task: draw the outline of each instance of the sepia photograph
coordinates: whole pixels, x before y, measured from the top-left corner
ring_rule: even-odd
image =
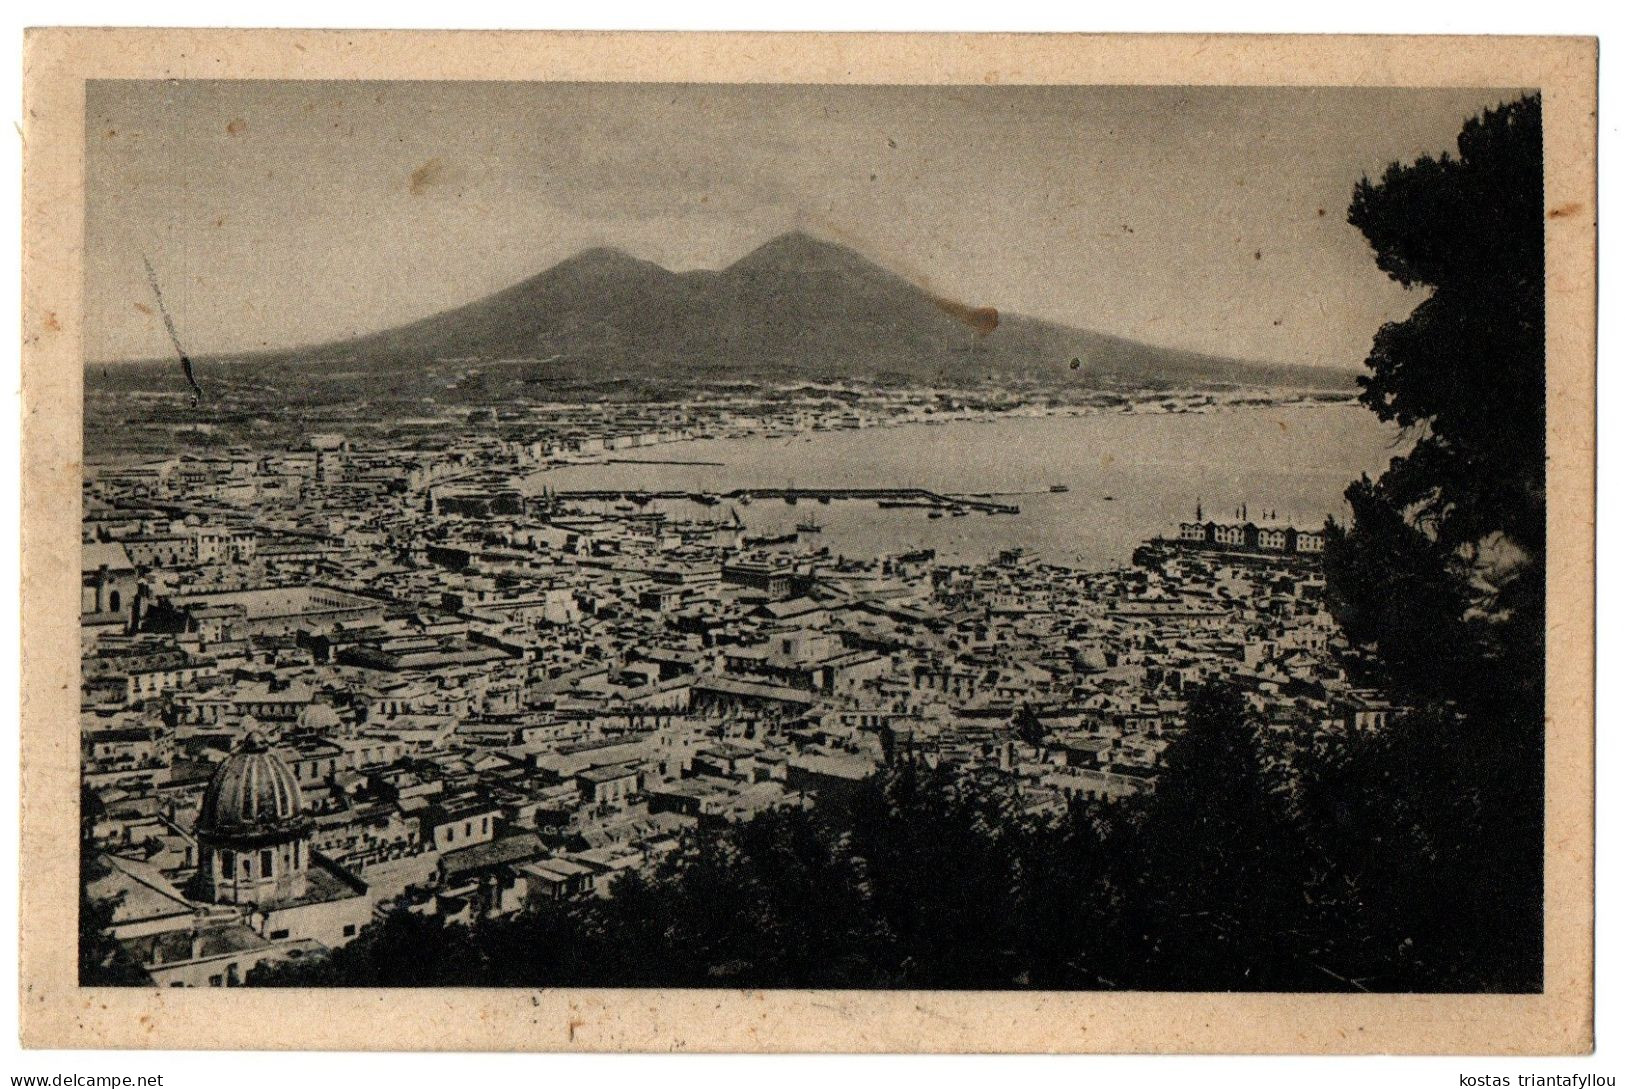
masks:
[[[1586,886],[1552,884],[1553,786],[1589,806],[1589,697],[1556,715],[1548,638],[1560,616],[1549,586],[1589,595],[1590,548],[1553,509],[1549,230],[1594,230],[1594,196],[1553,200],[1549,89],[1509,64],[1502,79],[1394,85],[1371,82],[706,79],[248,77],[229,71],[82,79],[74,373],[56,441],[78,454],[54,501],[79,527],[44,563],[79,566],[75,653],[44,733],[71,781],[45,816],[73,887],[73,985],[88,994],[194,989],[191,1018],[232,994],[323,1009],[327,992],[837,992],[1107,996],[1546,996],[1575,984],[1551,947],[1554,894],[1590,910]],[[1590,392],[1565,403],[1584,457]],[[1564,373],[1588,391],[1594,365],[1585,340]]]

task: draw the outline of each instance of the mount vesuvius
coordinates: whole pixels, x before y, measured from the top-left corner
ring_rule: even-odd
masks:
[[[1169,348],[941,299],[844,246],[796,231],[776,237],[724,269],[673,272],[615,249],[589,249],[494,295],[376,334],[270,355],[273,362],[364,365],[370,368],[414,367],[438,361],[530,361],[536,378],[646,378],[654,375],[780,380],[849,378],[963,383],[1002,377],[1073,384],[1176,386],[1215,382],[1347,389],[1353,376],[1337,370],[1249,362]]]

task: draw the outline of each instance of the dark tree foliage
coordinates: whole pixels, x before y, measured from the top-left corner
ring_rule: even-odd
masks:
[[[247,980],[250,985],[287,986],[433,987],[473,985],[490,972],[490,958],[481,934],[464,927],[446,927],[438,920],[401,911],[364,929],[355,941],[325,956],[263,964],[250,973]]]
[[[1468,563],[1406,517],[1404,509],[1392,501],[1379,485],[1364,477],[1345,491],[1353,516],[1348,531],[1329,525],[1326,557],[1328,605],[1353,644],[1374,647],[1384,680],[1409,696],[1432,700],[1443,692],[1466,688],[1464,673],[1481,674],[1480,664],[1489,658],[1484,634],[1466,619],[1470,599]]]
[[[1332,877],[1358,896],[1368,937],[1357,973],[1381,982],[1401,967],[1445,989],[1537,990],[1541,981],[1545,520],[1544,264],[1541,105],[1532,95],[1466,122],[1456,155],[1391,166],[1380,180],[1357,186],[1348,219],[1367,236],[1379,266],[1399,283],[1430,292],[1406,320],[1384,326],[1373,341],[1361,400],[1381,418],[1409,428],[1416,444],[1375,482],[1363,477],[1346,491],[1353,517],[1347,530],[1330,525],[1325,557],[1329,603],[1353,643],[1375,649],[1381,678],[1417,710],[1384,735],[1338,746],[1307,777],[1306,812]]]
[[[1540,99],[1532,95],[1468,121],[1458,140],[1458,155],[1392,165],[1379,181],[1357,185],[1348,220],[1368,237],[1378,265],[1400,284],[1429,292],[1406,320],[1386,325],[1376,335],[1362,381],[1362,401],[1381,418],[1410,429],[1416,444],[1375,482],[1361,479],[1348,492],[1355,516],[1348,531],[1333,531],[1326,553],[1329,589],[1352,638],[1377,644],[1395,682],[1423,701],[1537,707],[1541,701],[1545,535],[1545,434],[1543,189]]]
[[[1532,95],[1468,121],[1458,139],[1459,154],[1390,167],[1379,182],[1363,181],[1355,189],[1348,220],[1370,240],[1379,267],[1404,286],[1429,288],[1430,294],[1405,321],[1385,325],[1375,337],[1361,399],[1383,419],[1426,429],[1414,453],[1397,466],[1390,484],[1398,501],[1415,506],[1440,538],[1453,545],[1471,544],[1499,532],[1531,555],[1539,555],[1544,543],[1544,289],[1542,137],[1540,99]]]
[[[1135,860],[1127,916],[1137,932],[1129,936],[1149,975],[1139,983],[1159,989],[1301,989],[1314,963],[1299,933],[1307,908],[1303,891],[1309,861],[1300,851],[1301,838],[1292,823],[1284,764],[1235,690],[1208,686],[1191,698],[1186,729],[1169,747],[1157,785],[1130,847]]]
[[[1301,827],[1335,911],[1326,929],[1340,971],[1371,989],[1512,992],[1539,990],[1541,975],[1542,824],[1539,793],[1524,789],[1516,755],[1481,741],[1504,730],[1498,723],[1434,711],[1418,711],[1398,720],[1386,732],[1349,739],[1315,755],[1302,781]]]

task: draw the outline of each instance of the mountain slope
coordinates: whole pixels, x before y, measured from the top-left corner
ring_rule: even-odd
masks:
[[[794,231],[774,239],[723,270],[674,273],[616,250],[591,249],[495,295],[381,333],[284,354],[285,361],[410,367],[440,360],[535,360],[539,372],[614,378],[661,374],[778,379],[879,377],[960,381],[1000,376],[1050,381],[1156,385],[1225,381],[1338,387],[1351,381],[1341,373],[1251,363],[1171,349],[941,300],[847,248]]]

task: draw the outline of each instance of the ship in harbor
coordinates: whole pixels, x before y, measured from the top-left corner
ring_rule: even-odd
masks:
[[[753,537],[744,537],[742,542],[746,548],[767,547],[778,545],[792,544],[797,541],[797,534],[791,532],[790,534],[768,535]]]

